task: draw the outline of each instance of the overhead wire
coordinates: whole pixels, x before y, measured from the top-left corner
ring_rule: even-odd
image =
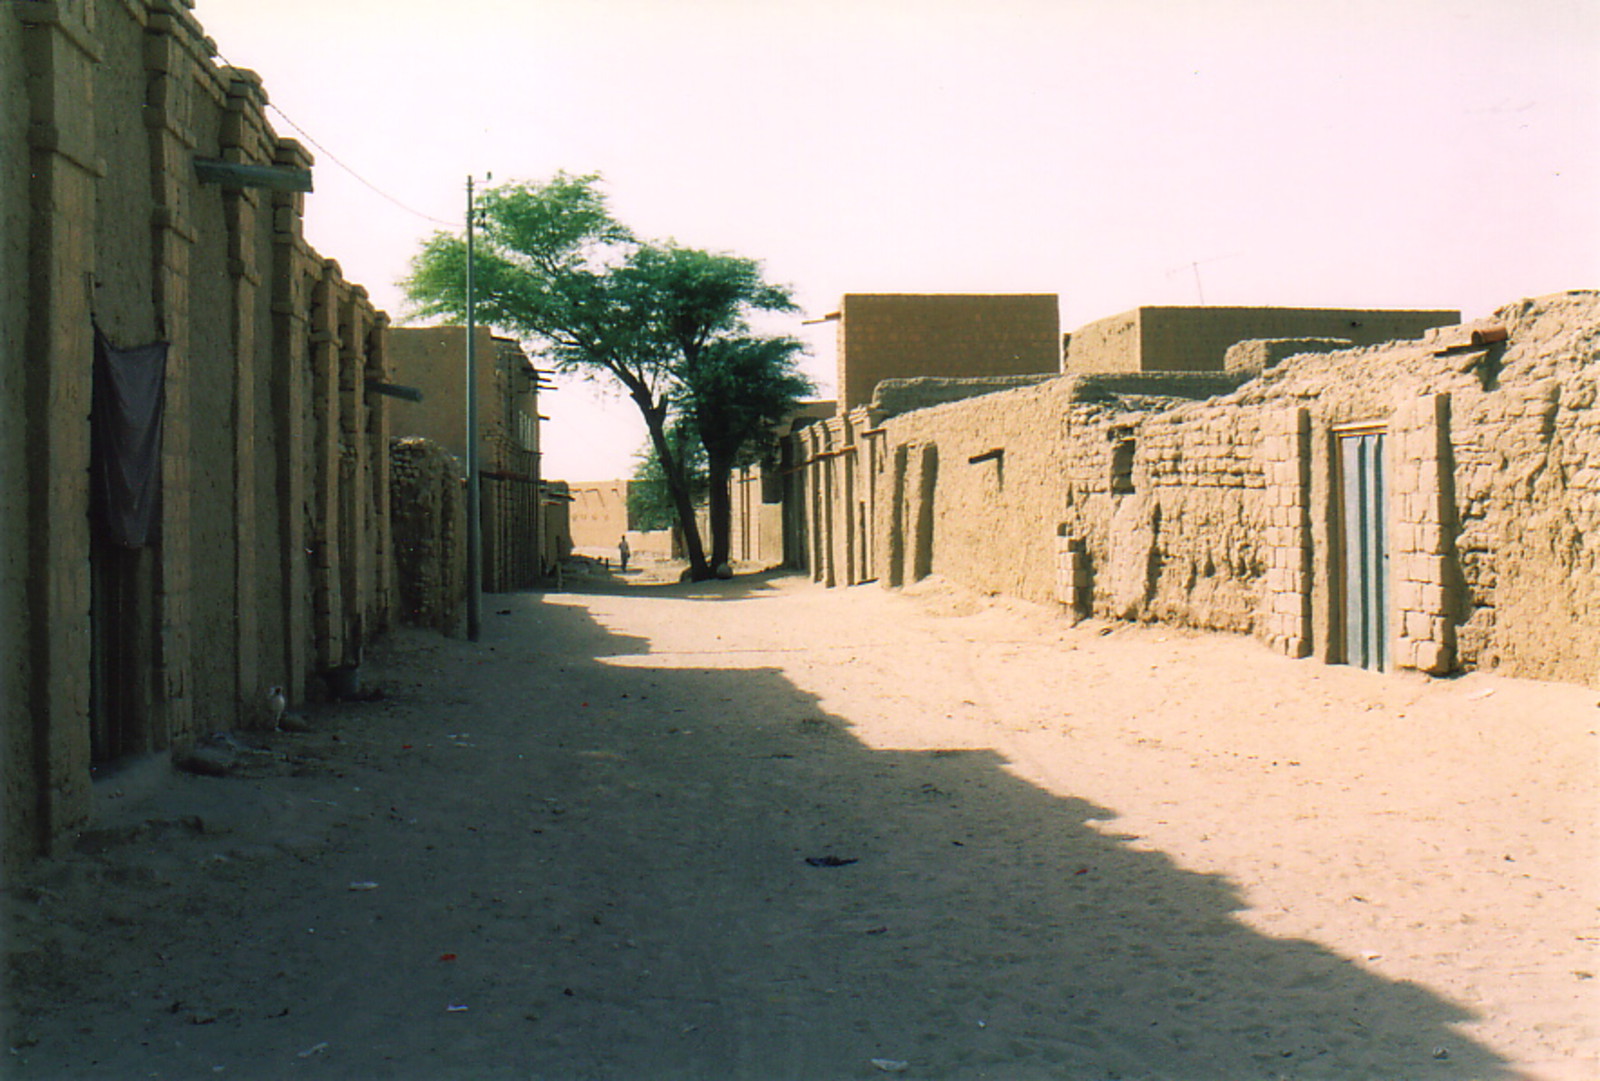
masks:
[[[341,159],[315,138],[277,105],[268,100],[266,106],[330,161],[375,193],[411,215],[433,223],[453,228],[459,226],[459,222],[442,219],[415,209],[369,180]],[[246,71],[218,51],[216,57],[228,67]]]

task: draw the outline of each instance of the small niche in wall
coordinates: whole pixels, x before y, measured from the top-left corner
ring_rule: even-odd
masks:
[[[1134,492],[1134,464],[1136,445],[1132,429],[1127,427],[1114,427],[1110,432],[1109,490],[1113,494],[1130,494]]]

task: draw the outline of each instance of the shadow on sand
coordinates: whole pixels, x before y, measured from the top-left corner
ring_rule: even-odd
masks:
[[[537,1077],[834,1078],[870,1075],[869,1059],[910,1063],[917,1077],[1226,1080],[1253,1078],[1511,1078],[1505,1062],[1451,1030],[1470,1015],[1418,986],[1390,981],[1311,942],[1264,937],[1234,918],[1244,901],[1230,880],[1191,872],[1107,829],[1116,812],[1080,799],[1058,797],[1015,778],[992,750],[871,751],[850,735],[850,718],[831,716],[775,671],[652,667],[647,642],[604,631],[580,607],[537,605],[531,619],[561,652],[564,688],[554,689],[549,731],[599,757],[544,760],[591,819],[565,860],[587,870],[570,884],[552,883],[550,899],[583,894],[633,946],[619,954],[607,943],[585,954],[579,968],[596,989],[548,1002],[562,1049],[531,1053]],[[658,588],[647,595],[697,599],[745,597],[766,588],[760,575],[745,580]],[[613,706],[577,719],[559,703],[569,695]],[[624,668],[590,658],[630,658]]]
[[[1251,1081],[1255,1079],[1508,1079],[1516,1076],[1499,1057],[1452,1030],[1470,1015],[1420,987],[1390,981],[1311,942],[1263,937],[1235,918],[1245,901],[1229,879],[1190,872],[1115,832],[1115,810],[1044,791],[1013,776],[989,749],[873,750],[776,670],[677,667],[693,655],[652,655],[650,641],[605,629],[585,607],[527,594],[499,597],[481,645],[419,634],[369,661],[392,698],[339,712],[321,743],[324,764],[307,773],[252,781],[193,778],[172,794],[229,798],[245,825],[225,840],[174,826],[60,871],[102,891],[68,949],[38,954],[39,969],[12,993],[32,997],[28,1044],[11,1064],[18,1077],[286,1077],[575,1081],[822,1081],[883,1076],[994,1081]],[[665,599],[759,596],[763,577],[642,592]]]

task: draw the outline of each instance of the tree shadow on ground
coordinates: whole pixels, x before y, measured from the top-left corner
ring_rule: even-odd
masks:
[[[526,596],[475,645],[432,637],[404,657],[372,657],[373,677],[396,688],[391,706],[341,714],[340,742],[328,750],[340,787],[317,777],[273,779],[270,797],[297,812],[260,822],[256,856],[200,866],[183,836],[165,837],[164,886],[116,874],[118,940],[93,939],[93,962],[125,980],[74,1002],[19,1063],[18,1077],[214,1076],[432,1079],[798,1081],[882,1076],[1017,1081],[1224,1081],[1374,1078],[1512,1079],[1506,1062],[1452,1030],[1471,1015],[1420,987],[1388,980],[1312,942],[1264,937],[1241,923],[1241,891],[1225,877],[1193,873],[1111,831],[1116,810],[1026,784],[988,749],[872,750],[777,671],[670,667],[643,639],[609,632],[581,608]],[[330,842],[285,844],[275,832],[326,820]],[[157,948],[166,974],[130,977],[131,962]],[[350,893],[344,885],[371,876],[382,888]],[[269,878],[278,891],[264,904],[251,891]],[[66,955],[56,976],[86,961]]]
[[[567,671],[579,693],[617,703],[657,701],[664,711],[616,709],[582,731],[616,757],[584,762],[588,809],[606,852],[569,851],[589,872],[574,887],[618,929],[583,955],[583,990],[545,1003],[563,1049],[532,1057],[538,1077],[625,1077],[648,1061],[652,1077],[834,1077],[858,1075],[873,1058],[910,1063],[920,1077],[1232,1080],[1245,1078],[1510,1077],[1503,1061],[1450,1029],[1470,1015],[1418,986],[1389,981],[1314,943],[1264,937],[1235,918],[1243,898],[1226,878],[1190,872],[1106,829],[1116,812],[1080,799],[1057,797],[1011,775],[988,750],[873,751],[851,737],[849,719],[830,715],[775,671],[653,668],[646,652],[621,668],[568,658]],[[542,607],[537,616],[557,640],[594,643],[594,623],[578,608]],[[643,1030],[641,997],[656,999],[666,986],[668,1021]],[[620,656],[639,647],[635,638],[588,653]],[[662,867],[692,868],[692,875],[651,873]]]
[[[791,577],[801,573],[790,569],[778,568],[738,573],[730,579],[697,581],[662,581],[647,572],[641,573],[638,567],[628,572],[587,559],[577,569],[565,574],[560,589],[546,589],[541,592],[588,594],[624,594],[629,596],[712,601],[741,599],[767,592],[773,588],[770,583],[776,578]]]

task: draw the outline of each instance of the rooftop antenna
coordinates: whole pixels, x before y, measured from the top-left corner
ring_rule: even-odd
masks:
[[[1237,257],[1240,253],[1232,253],[1228,255],[1193,261],[1172,269],[1166,273],[1169,278],[1187,271],[1192,272],[1199,305],[1206,305],[1200,269],[1202,265],[1218,262]]]

